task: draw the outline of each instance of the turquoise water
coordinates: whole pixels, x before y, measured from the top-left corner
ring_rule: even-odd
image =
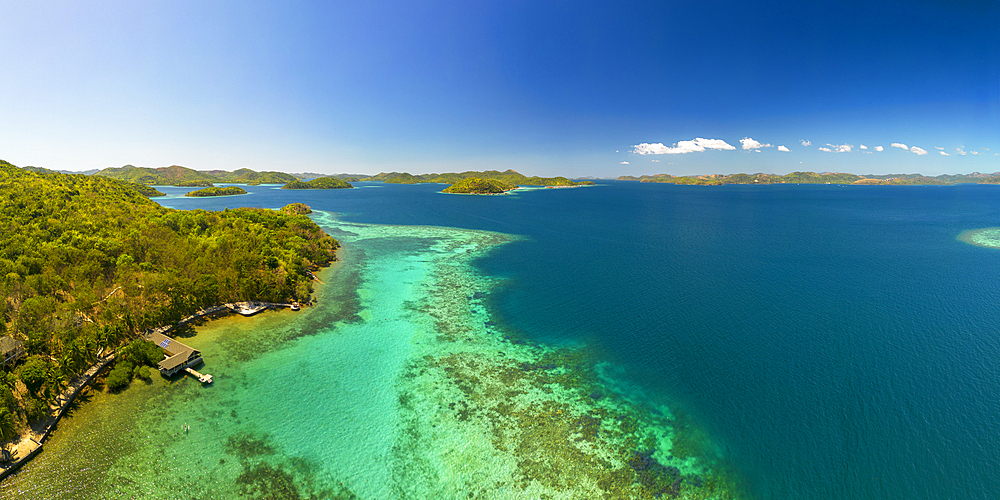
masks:
[[[318,214],[317,221],[345,244],[342,262],[324,273],[319,305],[308,310],[220,320],[199,326],[186,341],[206,353],[205,371],[216,376],[215,387],[203,388],[189,379],[136,385],[120,395],[99,393],[64,421],[42,455],[0,489],[12,498],[175,498],[177,490],[192,498],[351,498],[517,498],[667,497],[826,498],[991,498],[999,490],[1000,320],[994,310],[1000,286],[1000,252],[962,232],[996,227],[1000,212],[995,186],[909,187],[873,186],[728,186],[713,188],[613,183],[584,189],[540,190],[499,197],[442,196],[435,185],[399,186],[363,183],[364,189],[288,193],[266,186],[248,187],[249,196],[220,199],[162,198],[165,206],[216,208],[237,204],[277,207],[296,200],[336,215]]]

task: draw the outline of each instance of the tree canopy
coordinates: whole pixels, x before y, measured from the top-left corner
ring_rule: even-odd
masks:
[[[23,385],[29,388],[8,411],[22,423],[45,412],[44,400],[55,397],[67,381],[91,364],[101,349],[116,348],[150,327],[171,323],[205,306],[238,300],[308,301],[313,287],[307,270],[333,261],[338,243],[298,210],[277,211],[244,207],[220,212],[197,210],[182,211],[162,207],[128,185],[107,177],[24,171],[0,159],[0,286],[4,299],[0,304],[0,335],[10,335],[23,342],[29,357],[19,370]]]
[[[525,186],[564,186],[593,185],[593,181],[572,181],[564,177],[556,177],[546,178],[534,176],[528,177],[513,170],[509,169],[503,172],[495,171],[469,171],[458,173],[415,175],[407,173],[382,173],[363,179],[365,181],[382,181],[388,183],[410,184],[415,183],[439,183],[454,184],[466,178],[475,178],[501,181],[509,184]]]
[[[299,181],[295,181],[289,182],[282,187],[282,189],[330,189],[353,188],[353,185],[341,179],[330,177],[320,177],[307,182]]]
[[[470,177],[461,180],[443,190],[444,193],[467,194],[501,194],[511,190],[518,189],[516,185],[501,180]]]
[[[230,186],[226,187],[210,187],[186,193],[184,196],[195,197],[226,196],[247,194],[247,191],[240,187],[236,186]]]

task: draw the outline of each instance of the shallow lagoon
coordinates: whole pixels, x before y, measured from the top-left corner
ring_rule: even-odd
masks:
[[[683,494],[689,498],[726,497],[730,487],[703,449],[671,449],[675,417],[666,408],[637,405],[637,392],[601,382],[597,361],[581,349],[547,348],[527,341],[494,322],[485,303],[499,282],[472,269],[470,262],[518,238],[505,234],[435,227],[384,226],[339,222],[327,213],[315,218],[344,244],[340,262],[325,272],[317,306],[300,312],[265,313],[253,318],[232,317],[203,323],[184,334],[184,341],[202,351],[216,383],[203,387],[190,377],[139,383],[121,394],[94,393],[62,423],[42,454],[1,487],[10,498],[175,498],[181,491],[185,498],[585,498],[601,490],[617,498]]]

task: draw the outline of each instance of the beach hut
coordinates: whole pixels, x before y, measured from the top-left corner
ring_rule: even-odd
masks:
[[[8,335],[9,336],[0,337],[0,357],[2,355],[3,363],[2,367],[5,368],[9,365],[13,365],[17,360],[25,354],[22,342]]]

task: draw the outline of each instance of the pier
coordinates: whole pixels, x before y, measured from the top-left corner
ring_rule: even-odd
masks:
[[[192,368],[188,367],[189,368],[185,368],[185,371],[190,374],[197,378],[201,383],[206,384],[211,384],[213,381],[213,376],[209,374],[202,374]]]

